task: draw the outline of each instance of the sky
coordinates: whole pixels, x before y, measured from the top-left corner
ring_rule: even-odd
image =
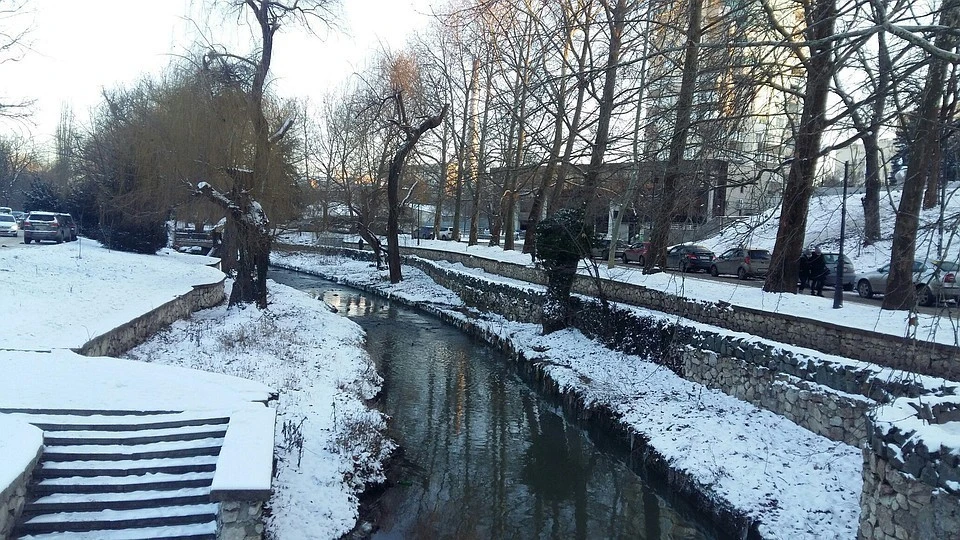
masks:
[[[188,50],[200,27],[209,26],[213,29],[206,34],[211,41],[235,43],[242,54],[250,51],[248,27],[236,25],[237,16],[223,16],[206,8],[212,0],[30,0],[21,14],[14,18],[0,18],[1,32],[11,28],[31,28],[25,39],[30,46],[19,61],[0,63],[0,98],[9,101],[25,97],[36,99],[31,126],[4,125],[3,132],[12,130],[35,138],[38,143],[50,145],[64,105],[70,105],[78,123],[85,126],[91,109],[99,102],[102,89],[132,84],[144,74],[161,72],[174,58]],[[318,37],[282,28],[274,45],[273,90],[283,97],[306,97],[316,102],[328,91],[362,68],[375,51],[384,46],[395,49],[401,47],[412,30],[425,26],[431,0],[342,0],[341,19],[333,30],[317,27]]]

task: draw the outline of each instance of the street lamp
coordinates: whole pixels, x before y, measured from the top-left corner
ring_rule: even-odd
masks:
[[[836,273],[833,308],[836,309],[842,308],[843,304],[843,272],[844,266],[843,262],[844,256],[845,228],[846,205],[847,195],[848,175],[849,161],[844,162],[844,169],[841,208],[840,241]]]

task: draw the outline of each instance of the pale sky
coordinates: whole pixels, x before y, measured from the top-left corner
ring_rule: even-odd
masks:
[[[27,10],[33,13],[15,21],[25,27],[32,17],[33,25],[27,39],[32,48],[21,61],[0,63],[0,98],[11,100],[26,97],[36,99],[34,126],[23,127],[3,125],[3,132],[17,131],[33,137],[39,144],[49,144],[57,125],[63,104],[71,105],[78,124],[87,125],[90,111],[100,100],[101,89],[134,83],[145,73],[158,73],[172,61],[171,54],[183,54],[196,34],[195,23],[187,18],[188,13],[209,13],[208,0],[29,0]],[[343,21],[331,32],[319,30],[320,38],[281,29],[275,41],[272,74],[275,79],[272,89],[282,97],[307,97],[316,102],[330,89],[361,68],[382,44],[395,48],[402,46],[410,31],[426,26],[430,0],[342,0]],[[222,43],[232,40],[241,45],[235,52],[246,54],[250,49],[248,27],[235,25],[236,17],[209,15],[210,21],[225,21],[224,26],[206,34],[211,40]],[[12,21],[0,19],[0,23],[8,27]],[[199,22],[204,15],[195,15],[192,19]]]

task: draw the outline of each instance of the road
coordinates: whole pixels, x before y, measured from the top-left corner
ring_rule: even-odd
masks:
[[[19,245],[22,245],[23,240],[22,238],[22,234],[18,234],[18,237],[12,237],[4,236],[0,237],[0,247],[11,247]]]
[[[762,279],[749,279],[739,282],[735,276],[722,276],[714,277],[707,273],[687,273],[685,279],[696,280],[705,280],[728,283],[735,283],[745,286],[762,287],[764,282]],[[882,296],[875,296],[870,299],[861,298],[855,291],[843,291],[843,303],[855,303],[874,306],[879,308],[882,302]],[[942,315],[951,312],[955,317],[960,308],[954,304],[945,305],[926,307],[918,306],[918,312],[930,315]],[[635,264],[625,264],[618,261],[617,268],[628,268],[640,272],[640,267]],[[824,297],[832,301],[835,292],[832,287],[824,288]],[[680,273],[671,269],[671,273]],[[604,264],[600,261],[595,260],[599,264]]]

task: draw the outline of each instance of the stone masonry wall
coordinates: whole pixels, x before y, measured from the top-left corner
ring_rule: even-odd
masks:
[[[731,305],[725,302],[707,302],[687,300],[639,286],[613,281],[599,280],[604,294],[608,299],[673,314],[696,321],[849,358],[857,359],[898,369],[960,381],[960,349],[954,346],[918,341],[903,337],[844,327],[829,323]],[[472,255],[409,247],[404,247],[401,251],[426,259],[456,262],[510,278],[541,284],[546,282],[544,273],[538,269],[486,259]],[[597,279],[581,275],[574,283],[574,292],[594,296],[598,293]],[[896,350],[899,354],[891,355],[890,350]]]
[[[683,354],[685,378],[705,385],[778,414],[811,431],[834,440],[857,446],[866,440],[866,414],[875,405],[875,401],[859,396],[844,396],[828,391],[822,386],[731,357],[723,357],[714,352],[688,347]]]
[[[5,539],[9,537],[23,508],[26,501],[27,487],[31,479],[33,471],[37,464],[43,451],[42,447],[37,450],[37,455],[32,459],[23,472],[16,477],[11,484],[0,490],[0,539]]]
[[[118,356],[147,339],[158,331],[176,321],[187,317],[194,311],[210,308],[222,302],[225,297],[224,280],[207,285],[195,286],[192,291],[170,301],[149,312],[87,342],[76,352],[86,356]]]
[[[222,540],[260,540],[263,535],[264,527],[262,522],[263,502],[259,501],[222,501],[219,506],[217,521],[217,539]]]

